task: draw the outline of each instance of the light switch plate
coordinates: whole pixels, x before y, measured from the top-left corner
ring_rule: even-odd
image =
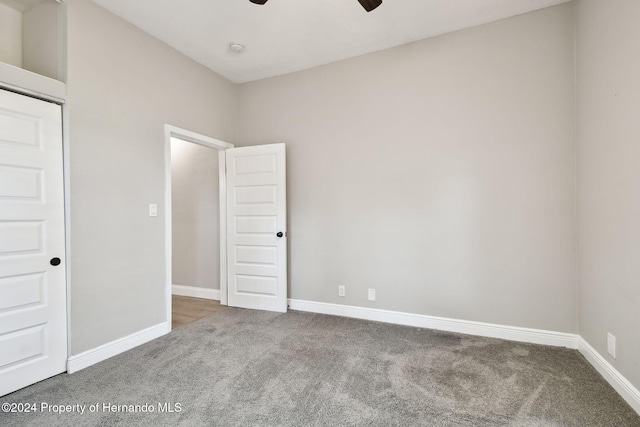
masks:
[[[157,204],[149,204],[149,216],[152,217],[157,217],[158,215],[158,208]]]
[[[373,288],[368,288],[368,300],[371,301],[376,301],[376,290]]]

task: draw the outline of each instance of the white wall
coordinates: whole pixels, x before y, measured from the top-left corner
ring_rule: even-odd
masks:
[[[164,204],[164,123],[234,143],[236,137],[237,87],[233,84],[88,0],[68,0],[68,107],[70,124],[71,224],[71,274],[70,278],[71,346],[74,355],[166,321],[165,289],[165,213],[161,208]],[[149,203],[156,203],[160,208],[158,217],[148,217]]]
[[[22,14],[21,12],[1,3],[0,4],[0,61],[18,67],[22,67]]]
[[[640,389],[640,320],[640,228],[640,57],[638,53],[640,4],[637,0],[619,0],[615,2],[589,1],[580,0],[576,5],[577,23],[579,172],[579,225],[580,335],[603,356],[636,387]],[[608,331],[617,337],[617,357],[614,361],[607,353],[606,335]]]
[[[287,144],[291,298],[369,307],[566,332],[577,332],[576,285],[573,16],[571,3],[305,71],[241,85],[239,99],[239,145],[283,142]],[[377,288],[377,303],[367,302],[368,287]],[[347,285],[347,297],[337,297],[337,285]]]
[[[220,289],[220,270],[219,266],[220,256],[219,181],[218,150],[173,138],[171,142],[172,188],[172,270],[172,284],[213,289]]]

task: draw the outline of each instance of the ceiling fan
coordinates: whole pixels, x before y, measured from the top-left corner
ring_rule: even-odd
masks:
[[[383,0],[358,0],[358,1],[364,8],[367,12],[369,12],[381,5],[382,1]],[[250,0],[251,2],[255,4],[263,5],[269,0]]]

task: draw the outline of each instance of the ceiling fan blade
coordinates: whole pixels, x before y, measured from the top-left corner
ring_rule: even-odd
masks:
[[[359,2],[364,8],[367,12],[370,12],[380,6],[382,2],[382,0],[358,0]],[[255,4],[263,5],[269,0],[250,0],[251,2]]]
[[[364,8],[367,12],[370,12],[382,4],[382,0],[358,0],[359,2]]]

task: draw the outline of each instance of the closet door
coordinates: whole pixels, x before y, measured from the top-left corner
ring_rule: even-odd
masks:
[[[67,349],[64,208],[61,106],[0,89],[0,396],[66,371]]]

